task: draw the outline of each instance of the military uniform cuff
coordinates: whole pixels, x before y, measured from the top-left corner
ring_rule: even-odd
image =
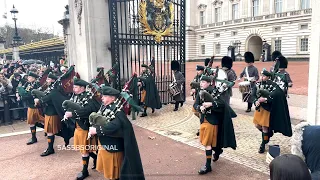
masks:
[[[102,126],[94,126],[96,129],[97,135],[100,136],[105,136],[104,132],[103,134]]]
[[[72,113],[72,117],[77,118],[75,119],[80,119],[79,115],[77,113],[75,109]]]

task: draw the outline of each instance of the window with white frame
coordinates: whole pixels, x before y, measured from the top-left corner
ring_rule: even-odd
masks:
[[[274,41],[274,50],[276,51],[280,51],[281,53],[281,39],[277,39],[275,40]]]
[[[201,55],[205,55],[205,45],[201,45],[200,49]]]
[[[221,20],[221,8],[219,7],[217,8],[215,8],[215,22],[220,22]]]
[[[236,31],[232,31],[231,34],[231,36],[237,36],[238,32]]]
[[[309,9],[310,7],[310,0],[300,0],[300,8],[303,9]]]
[[[308,24],[300,24],[299,27],[300,30],[307,30],[308,28]]]
[[[300,39],[300,52],[307,52],[308,50],[308,38],[306,37],[304,37]]]
[[[220,33],[216,33],[215,36],[215,38],[219,38],[220,37]]]
[[[253,15],[253,17],[260,15],[259,14],[259,0],[252,0]]]
[[[222,44],[218,43],[216,44],[215,45],[215,54],[220,54],[221,49],[221,45]]]
[[[205,18],[204,11],[200,11],[200,25],[204,25],[205,23]]]
[[[282,11],[282,0],[275,0],[275,13],[281,13]]]
[[[201,34],[200,39],[204,39],[206,37],[202,35]]]
[[[281,27],[279,26],[275,27],[273,27],[273,32],[280,32],[281,31]]]
[[[239,4],[233,4],[232,7],[232,20],[238,19],[239,18],[238,5]]]

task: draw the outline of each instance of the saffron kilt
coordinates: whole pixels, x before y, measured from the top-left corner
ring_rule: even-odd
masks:
[[[263,127],[269,127],[270,119],[270,112],[266,110],[261,106],[260,107],[260,111],[255,111],[254,116],[253,122],[255,125],[259,125]]]
[[[96,136],[94,136],[87,140],[88,136],[88,130],[83,130],[76,122],[76,128],[74,134],[74,146],[76,147],[80,147],[79,151],[80,151],[81,154],[87,154],[90,152],[96,151],[97,150],[96,145],[97,145]]]
[[[200,141],[203,146],[207,146],[216,147],[217,143],[218,127],[218,125],[213,125],[209,123],[205,118],[204,121],[200,126],[200,131],[199,137]]]
[[[30,124],[35,124],[37,122],[41,122],[43,123],[45,118],[44,117],[40,115],[40,113],[39,109],[35,108],[36,109],[31,108],[28,108],[27,113],[27,124],[32,125]]]
[[[50,133],[55,134],[59,132],[61,128],[61,121],[58,115],[55,115],[51,116],[45,115],[45,119],[44,130],[46,133]]]
[[[144,102],[146,97],[146,93],[147,95],[146,90],[142,90],[141,93],[141,102]]]
[[[120,178],[121,164],[122,166],[123,156],[123,152],[119,152],[111,153],[104,149],[101,145],[100,141],[98,141],[99,146],[99,150],[97,158],[97,163],[96,170],[105,175],[103,176],[107,179],[118,179]]]

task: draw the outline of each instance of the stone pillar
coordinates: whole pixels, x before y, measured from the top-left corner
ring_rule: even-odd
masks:
[[[320,12],[316,10],[320,8],[320,1],[316,0],[312,0],[312,14],[311,29],[312,27],[311,33],[311,37],[309,37],[309,40],[311,40],[310,53],[309,68],[309,72],[308,95],[308,117],[307,119],[310,124],[320,125],[320,109],[319,111],[320,105],[320,72],[319,74],[320,66],[320,62],[319,64],[320,58]]]
[[[16,60],[20,60],[19,53],[19,47],[13,47],[12,53],[13,53],[12,59],[18,61]]]
[[[69,60],[75,65],[76,71],[80,74],[81,78],[88,81],[92,79],[96,74],[97,76],[96,68],[101,66],[106,69],[110,69],[112,65],[111,53],[108,49],[110,46],[110,38],[109,15],[108,1],[104,0],[69,0],[70,20],[70,33],[68,34],[68,38]]]

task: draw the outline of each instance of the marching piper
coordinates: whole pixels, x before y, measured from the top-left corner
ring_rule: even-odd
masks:
[[[159,109],[162,107],[162,103],[161,103],[159,94],[155,83],[154,78],[151,71],[152,71],[148,65],[143,64],[142,67],[142,73],[140,77],[137,78],[139,79],[138,86],[140,87],[141,93],[141,103],[143,103],[144,107],[144,111],[141,116],[142,117],[148,116],[147,115],[147,109],[149,106],[152,110],[152,113],[154,113],[155,109]]]
[[[80,180],[84,179],[89,176],[88,169],[89,160],[89,156],[93,158],[93,165],[92,169],[96,169],[96,165],[97,155],[93,151],[97,150],[91,147],[97,145],[95,137],[91,138],[88,138],[89,126],[90,126],[89,121],[89,116],[92,112],[96,112],[100,109],[100,104],[93,96],[90,92],[86,91],[86,87],[90,84],[82,79],[75,78],[73,88],[73,95],[70,100],[75,103],[81,106],[81,108],[72,111],[66,111],[64,117],[67,118],[71,118],[75,119],[76,123],[76,127],[74,133],[74,147],[81,147],[80,152],[82,156],[82,161],[83,167],[82,171],[78,174],[76,179]],[[91,148],[85,148],[89,146]]]
[[[190,93],[193,98],[194,102],[195,101],[200,89],[200,80],[202,75],[203,75],[205,67],[203,66],[197,65],[196,68],[197,74],[194,78],[190,85],[191,87],[191,93]],[[192,109],[193,113],[194,111],[194,115],[200,118],[200,113],[193,108]],[[196,135],[199,136],[199,130],[201,129],[198,129],[198,133],[197,131]],[[198,85],[199,83],[199,87]]]
[[[251,112],[251,110],[253,103],[253,96],[251,95],[255,85],[255,83],[258,79],[259,81],[259,73],[257,68],[253,65],[254,63],[254,55],[250,52],[245,52],[244,57],[247,64],[247,67],[245,67],[238,80],[241,81],[241,80],[244,76],[244,81],[249,83],[247,84],[245,84],[247,90],[242,92],[242,96],[243,102],[247,102],[248,104],[246,112]],[[239,85],[241,85],[240,82]]]
[[[293,83],[290,77],[290,75],[286,70],[286,69],[288,66],[288,60],[283,56],[279,56],[277,59],[278,64],[278,68],[277,68],[275,73],[282,74],[283,76],[281,77],[276,74],[274,78],[274,80],[284,92],[287,98],[288,96],[288,88],[293,86]]]
[[[117,109],[115,102],[120,95],[119,91],[108,86],[104,86],[101,90],[102,92],[102,105],[98,113],[92,113],[89,118],[96,122],[98,121],[102,124],[93,124],[93,127],[89,127],[89,133],[92,135],[98,134],[99,149],[96,169],[103,174],[106,179],[136,180],[143,180],[145,179],[138,146],[133,128],[131,123],[128,119],[123,110]],[[117,112],[115,115],[111,115],[110,111]]]
[[[172,98],[175,100],[175,106],[174,111],[178,111],[179,105],[180,103],[182,107],[185,100],[185,97],[183,89],[183,84],[184,86],[185,80],[184,76],[180,71],[180,65],[178,61],[171,61],[171,69],[173,72],[173,84],[175,84],[177,86],[180,93]]]
[[[61,129],[61,120],[63,116],[64,112],[62,106],[61,107],[62,103],[67,98],[63,95],[62,90],[62,88],[58,82],[56,82],[59,78],[51,73],[50,72],[46,80],[48,84],[50,84],[44,92],[46,96],[35,98],[34,101],[35,105],[40,105],[45,106],[44,110],[45,118],[44,130],[47,134],[48,148],[39,156],[47,156],[55,153],[54,148],[54,146],[55,134],[59,133]]]
[[[34,104],[34,99],[32,95],[31,96],[31,91],[34,89],[38,89],[40,86],[39,82],[37,81],[38,75],[30,71],[28,74],[28,82],[25,83],[22,87],[18,87],[16,95],[19,100],[21,96],[21,100],[25,101],[28,107],[27,114],[27,124],[29,124],[32,136],[27,143],[28,146],[37,142],[36,133],[36,124],[39,123],[44,123],[44,118],[41,114],[39,110]]]
[[[226,72],[227,76],[227,81],[232,82],[236,81],[237,80],[237,76],[235,72],[232,68],[233,64],[233,60],[228,56],[224,56],[221,61],[221,65],[222,69]],[[229,89],[223,93],[222,92],[222,97],[227,104],[230,105],[230,98],[232,95],[232,86],[231,88],[227,88]]]
[[[255,98],[254,103],[256,107],[256,110],[254,114],[253,122],[257,128],[262,132],[262,142],[259,149],[258,153],[265,153],[265,146],[269,141],[273,134],[279,132],[286,136],[290,137],[292,136],[292,132],[290,118],[288,107],[287,100],[284,93],[277,84],[270,79],[272,74],[268,72],[265,68],[261,73],[261,82],[258,82],[257,85],[252,94]]]
[[[236,116],[234,112],[221,98],[218,91],[215,87],[211,86],[212,79],[208,76],[202,76],[200,83],[201,90],[197,97],[195,102],[193,106],[201,115],[200,120],[200,140],[201,144],[205,147],[206,161],[205,165],[201,167],[198,173],[201,174],[205,174],[212,171],[211,164],[212,154],[212,150],[216,151],[215,152],[213,159],[214,162],[218,160],[220,155],[223,151],[222,148],[230,147],[236,150],[236,142],[235,135],[233,127],[232,119],[232,115]],[[206,91],[208,96],[203,95],[201,91]]]

